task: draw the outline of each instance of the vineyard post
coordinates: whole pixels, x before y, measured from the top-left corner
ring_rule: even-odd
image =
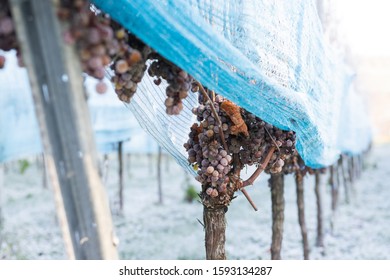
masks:
[[[331,208],[333,212],[336,212],[338,207],[339,189],[339,181],[337,175],[338,177],[338,167],[337,163],[334,163],[330,168],[330,176],[331,196],[332,196],[331,203]]]
[[[296,187],[297,196],[298,216],[299,223],[301,231],[302,239],[303,251],[304,259],[307,260],[309,259],[309,249],[308,234],[305,220],[304,203],[304,179],[303,174],[299,171],[297,171],[295,175]]]
[[[351,183],[352,188],[354,185],[355,180],[356,178],[354,172],[354,165],[353,156],[350,155],[348,158],[348,167],[349,179]]]
[[[319,247],[324,247],[323,225],[323,210],[320,185],[321,187],[321,175],[319,170],[315,170],[315,194],[316,198],[317,216],[317,231],[316,246]]]
[[[341,169],[341,175],[343,179],[344,190],[345,196],[345,200],[346,204],[348,204],[350,203],[349,186],[348,178],[346,173],[347,173],[345,169],[345,158],[346,156],[342,154],[340,157],[339,162],[339,166]]]
[[[124,212],[124,193],[123,195],[124,189],[124,185],[123,166],[123,141],[119,141],[118,144],[118,167],[119,187],[119,212],[122,216]]]
[[[329,183],[331,190],[331,208],[332,212],[331,217],[331,231],[333,232],[335,227],[336,211],[337,211],[338,201],[338,193],[337,178],[336,179],[337,173],[336,175],[337,169],[337,162],[329,167],[330,171],[329,178]]]
[[[354,171],[355,169],[355,165],[352,154],[351,156],[350,154],[348,157],[348,170],[350,186],[351,194],[352,198],[355,198],[356,194],[355,184],[356,178]]]
[[[357,166],[357,178],[361,179],[360,178],[362,173],[363,166],[362,168],[362,155],[361,153],[356,156]]]
[[[108,182],[109,168],[109,156],[106,152],[103,157],[103,167],[99,168],[101,169],[100,173],[101,173],[100,175],[103,180],[104,185],[105,184]]]
[[[48,189],[48,184],[49,184],[48,180],[47,167],[46,161],[44,153],[43,152],[41,156],[42,164],[42,184],[44,189]]]
[[[271,174],[269,181],[269,185],[271,190],[272,212],[272,232],[271,255],[271,260],[281,260],[281,253],[283,236],[284,222],[284,210],[285,206],[284,195],[284,175],[281,173]]]
[[[98,174],[96,149],[83,86],[81,70],[74,47],[63,43],[62,35],[66,27],[60,24],[56,15],[56,7],[60,1],[52,0],[31,1],[25,0],[11,0],[11,9],[15,23],[19,41],[21,45],[24,63],[26,64],[32,89],[35,108],[40,128],[45,155],[47,156],[48,169],[54,188],[60,222],[65,240],[71,240],[75,259],[118,259],[117,250],[113,242],[114,238],[112,220],[107,197],[101,179]]]

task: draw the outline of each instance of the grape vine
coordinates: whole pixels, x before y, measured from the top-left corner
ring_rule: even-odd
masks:
[[[202,185],[201,197],[203,204],[209,207],[221,206],[228,206],[233,197],[234,192],[252,184],[258,175],[264,170],[273,173],[282,172],[285,167],[285,161],[289,161],[295,152],[295,133],[290,131],[284,131],[266,123],[254,115],[219,95],[215,95],[212,91],[206,91],[210,98],[204,98],[204,95],[200,95],[198,107],[193,109],[193,113],[197,116],[198,123],[192,125],[188,141],[184,145],[188,153],[188,161],[197,171],[197,179]],[[245,166],[257,165],[257,171],[247,180],[243,181],[240,177],[240,172]]]

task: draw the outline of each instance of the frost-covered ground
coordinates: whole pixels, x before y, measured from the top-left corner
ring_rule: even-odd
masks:
[[[165,158],[162,163],[163,179],[163,205],[157,204],[158,198],[155,157],[150,161],[149,157],[132,155],[125,174],[125,216],[117,215],[117,195],[118,183],[116,157],[111,154],[107,176],[107,187],[113,212],[116,233],[120,241],[119,252],[122,259],[204,259],[204,231],[198,220],[202,220],[202,205],[196,202],[190,203],[184,201],[185,188],[190,184],[198,185],[195,180],[187,178],[179,166],[170,158]],[[390,155],[390,145],[375,147],[367,160],[367,169],[355,186],[350,205],[345,203],[343,190],[340,194],[340,202],[336,218],[334,232],[330,231],[330,191],[323,178],[322,192],[324,208],[325,250],[320,250],[314,246],[316,230],[316,212],[312,178],[306,178],[305,191],[306,217],[311,248],[311,259],[390,259],[390,167],[387,162]],[[5,171],[0,193],[1,205],[4,219],[0,234],[0,259],[65,259],[66,255],[56,217],[54,203],[50,189],[44,189],[42,185],[42,171],[33,159],[32,164],[22,176],[17,163],[10,164]],[[270,259],[269,251],[271,236],[271,214],[270,193],[267,183],[268,175],[262,174],[261,179],[248,190],[259,209],[258,213],[254,211],[243,196],[239,194],[230,207],[227,213],[227,232],[226,251],[229,259]],[[286,180],[285,197],[286,201],[285,218],[285,228],[282,255],[283,259],[302,259],[301,237],[298,224],[295,189],[291,175]]]

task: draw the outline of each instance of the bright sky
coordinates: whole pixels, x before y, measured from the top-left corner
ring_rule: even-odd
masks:
[[[356,53],[383,54],[390,55],[390,0],[335,0],[333,3],[339,11],[338,16],[341,22],[344,36],[350,43],[352,52]]]

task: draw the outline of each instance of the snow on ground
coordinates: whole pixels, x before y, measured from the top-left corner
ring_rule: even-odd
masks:
[[[125,212],[123,216],[117,214],[118,202],[118,189],[117,162],[114,154],[109,157],[109,168],[107,174],[107,188],[112,209],[116,233],[120,241],[118,249],[122,259],[204,259],[204,231],[198,220],[202,221],[202,205],[197,202],[189,203],[184,200],[185,190],[190,183],[200,188],[193,178],[188,178],[180,167],[170,157],[165,157],[162,164],[163,178],[163,205],[158,204],[156,158],[138,155],[131,155],[130,160],[126,158],[127,169],[125,173]],[[322,189],[324,210],[325,251],[315,247],[316,223],[316,214],[313,178],[306,177],[305,190],[306,218],[310,242],[312,259],[390,259],[390,190],[388,180],[390,176],[390,167],[387,163],[390,153],[390,145],[375,147],[367,161],[367,168],[359,182],[355,184],[350,204],[346,204],[342,189],[340,193],[340,203],[336,215],[334,232],[330,231],[330,188],[325,184],[327,177],[323,177]],[[34,159],[30,160],[31,165],[21,176],[18,163],[7,164],[3,179],[4,183],[0,188],[0,200],[3,216],[3,224],[0,230],[0,259],[66,259],[66,255],[57,221],[51,189],[43,189],[42,171]],[[268,175],[262,174],[260,179],[253,187],[249,187],[248,191],[260,210],[256,213],[241,194],[233,201],[227,213],[227,227],[226,250],[229,259],[270,259],[271,225],[271,214],[270,193],[267,182]],[[295,188],[293,177],[287,175],[285,190],[286,207],[285,212],[285,227],[282,254],[283,259],[302,259],[302,252],[300,230],[298,223]]]

